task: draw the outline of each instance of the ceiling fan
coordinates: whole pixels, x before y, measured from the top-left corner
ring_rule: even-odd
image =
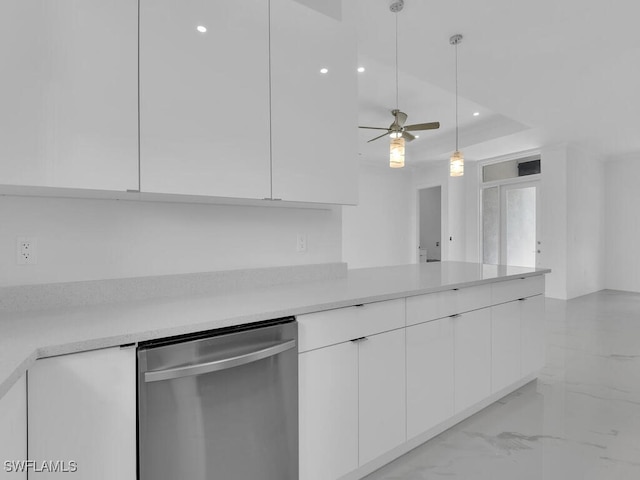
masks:
[[[395,109],[390,112],[394,117],[394,121],[388,128],[380,127],[359,126],[358,128],[378,130],[385,130],[385,133],[370,140],[367,143],[374,141],[383,137],[389,135],[393,138],[403,138],[407,141],[413,141],[416,137],[410,132],[428,130],[437,129],[441,126],[439,122],[421,123],[420,124],[404,125],[408,117],[407,114],[397,109]]]
[[[399,110],[399,87],[398,58],[398,13],[404,8],[404,0],[391,0],[390,11],[395,14],[395,76],[396,98],[396,108],[391,110],[394,120],[389,127],[378,127],[360,126],[358,128],[378,130],[384,130],[384,133],[368,141],[367,143],[372,142],[388,135],[391,137],[390,154],[390,166],[393,168],[402,168],[404,165],[404,145],[405,141],[413,141],[416,137],[411,132],[436,129],[440,128],[440,122],[435,122],[405,125],[407,118],[407,114]]]

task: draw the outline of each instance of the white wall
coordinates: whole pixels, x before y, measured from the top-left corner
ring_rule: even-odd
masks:
[[[541,220],[542,224],[540,230],[541,240],[539,262],[542,267],[552,268],[552,272],[546,276],[546,295],[554,298],[567,299],[567,230],[568,217],[567,212],[567,147],[562,145],[549,148],[541,149],[541,168],[542,172],[540,192],[541,198]]]
[[[640,222],[639,218],[640,204],[640,153],[633,157],[609,161],[605,165],[605,183],[606,187],[605,204],[605,233],[606,260],[605,267],[605,287],[611,289],[640,292]]]
[[[358,268],[412,263],[416,261],[414,232],[415,214],[415,198],[412,193],[410,172],[406,169],[392,169],[385,165],[377,165],[361,162],[359,180],[359,206],[343,206],[342,223],[342,243],[343,261],[348,263],[349,268]]]
[[[61,282],[276,266],[336,262],[341,262],[341,213],[339,207],[323,210],[145,202],[2,196],[0,200],[0,286]],[[16,265],[16,240],[18,236],[37,237],[38,265],[26,266]],[[298,232],[308,235],[308,253],[296,253],[296,239]]]
[[[571,145],[567,151],[567,229],[567,298],[573,298],[604,289],[605,282],[604,261],[605,211],[605,187],[603,162],[589,152],[582,151]]]

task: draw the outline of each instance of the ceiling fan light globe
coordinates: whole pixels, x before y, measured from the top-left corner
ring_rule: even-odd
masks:
[[[400,137],[391,140],[390,147],[390,162],[389,164],[390,168],[404,168],[405,146],[405,142],[404,138]]]

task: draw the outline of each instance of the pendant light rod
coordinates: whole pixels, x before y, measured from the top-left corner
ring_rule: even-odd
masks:
[[[399,85],[398,52],[398,11],[395,12],[395,59],[396,91],[396,109],[399,109]]]
[[[459,145],[458,138],[458,46],[461,42],[463,38],[462,34],[457,34],[450,37],[450,44],[455,46],[455,117],[456,133],[455,148],[457,152]]]
[[[399,50],[398,45],[398,13],[402,11],[404,6],[404,0],[393,0],[389,7],[390,11],[395,14],[395,63],[396,97],[396,110],[399,110],[399,80],[398,57]]]

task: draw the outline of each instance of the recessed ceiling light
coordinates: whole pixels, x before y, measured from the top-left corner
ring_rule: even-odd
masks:
[[[326,68],[322,68],[320,71],[320,73],[325,74],[329,73],[328,72],[328,69]]]
[[[207,30],[208,29],[204,26],[201,25],[197,26],[197,31],[201,33],[205,33]]]
[[[358,67],[357,71],[360,73],[363,73],[365,70],[365,68],[363,67]]]
[[[414,135],[414,136],[416,139],[421,137],[418,135]]]
[[[473,116],[479,116],[480,114],[480,112],[475,112],[474,111]]]

